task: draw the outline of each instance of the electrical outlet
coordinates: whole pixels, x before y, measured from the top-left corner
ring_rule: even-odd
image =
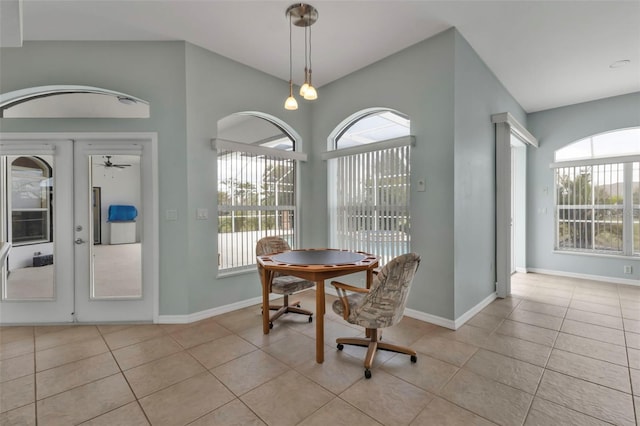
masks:
[[[624,268],[624,274],[632,274],[632,266],[630,265],[625,265]]]

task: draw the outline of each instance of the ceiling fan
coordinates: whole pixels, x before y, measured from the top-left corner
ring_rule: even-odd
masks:
[[[113,156],[108,155],[102,157],[106,159],[105,160],[103,164],[97,164],[106,168],[120,168],[120,169],[131,166],[131,164],[116,164],[111,162],[111,157]]]

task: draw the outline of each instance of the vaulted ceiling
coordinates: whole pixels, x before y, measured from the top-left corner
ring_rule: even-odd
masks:
[[[532,112],[617,95],[640,91],[640,1],[536,1],[514,0],[492,1],[341,1],[311,0],[319,13],[319,20],[311,28],[314,84],[319,87],[449,28],[455,26],[525,110]],[[291,1],[140,0],[0,0],[0,46],[19,46],[26,42],[38,40],[184,40],[285,80],[289,80],[288,47],[289,27],[285,12]],[[304,62],[303,29],[294,26],[294,83],[302,83]],[[629,60],[625,66],[611,67],[615,62]]]

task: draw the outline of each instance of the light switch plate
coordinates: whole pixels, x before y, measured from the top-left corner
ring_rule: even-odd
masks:
[[[417,191],[420,192],[425,192],[426,190],[426,182],[424,178],[420,178],[417,182]]]
[[[207,220],[208,218],[208,209],[204,208],[198,208],[196,214],[196,219],[199,220]]]

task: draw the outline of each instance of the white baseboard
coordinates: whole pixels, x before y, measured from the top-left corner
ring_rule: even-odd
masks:
[[[262,303],[262,296],[254,298],[190,314],[182,315],[160,315],[158,318],[158,324],[186,324],[198,321],[258,304]],[[455,330],[459,328],[466,322],[490,303],[497,297],[495,291],[478,304],[457,319],[453,320],[426,313],[412,309],[406,308],[404,314],[409,317],[436,325]],[[333,287],[325,287],[326,294],[337,296],[337,293]],[[270,299],[276,299],[281,296],[271,294]]]
[[[536,273],[548,275],[559,276],[582,279],[612,283],[636,286],[640,286],[640,280],[634,279],[629,279],[610,277],[576,273],[570,272],[551,270],[542,269],[536,268],[527,268],[527,271],[531,273]]]
[[[159,315],[158,320],[158,324],[187,324],[237,310],[250,306],[262,303],[262,296],[257,297],[214,308],[209,309],[190,314],[182,315]],[[270,300],[276,299],[281,296],[271,295]]]
[[[405,308],[404,315],[422,321],[454,330],[455,330],[455,321],[445,318],[415,310],[413,309]]]
[[[454,326],[455,326],[454,330],[458,329],[474,316],[487,306],[497,298],[497,293],[493,292],[483,300],[455,320]]]
[[[497,298],[497,293],[493,292],[482,301],[468,311],[457,319],[453,320],[426,313],[424,312],[408,308],[405,308],[404,315],[422,321],[454,330],[456,330],[466,323],[470,319]],[[337,293],[333,287],[325,289],[327,294],[331,294],[337,296]]]
[[[515,270],[516,272],[521,273],[526,273],[524,274],[528,273],[528,269],[525,267],[516,267]]]

